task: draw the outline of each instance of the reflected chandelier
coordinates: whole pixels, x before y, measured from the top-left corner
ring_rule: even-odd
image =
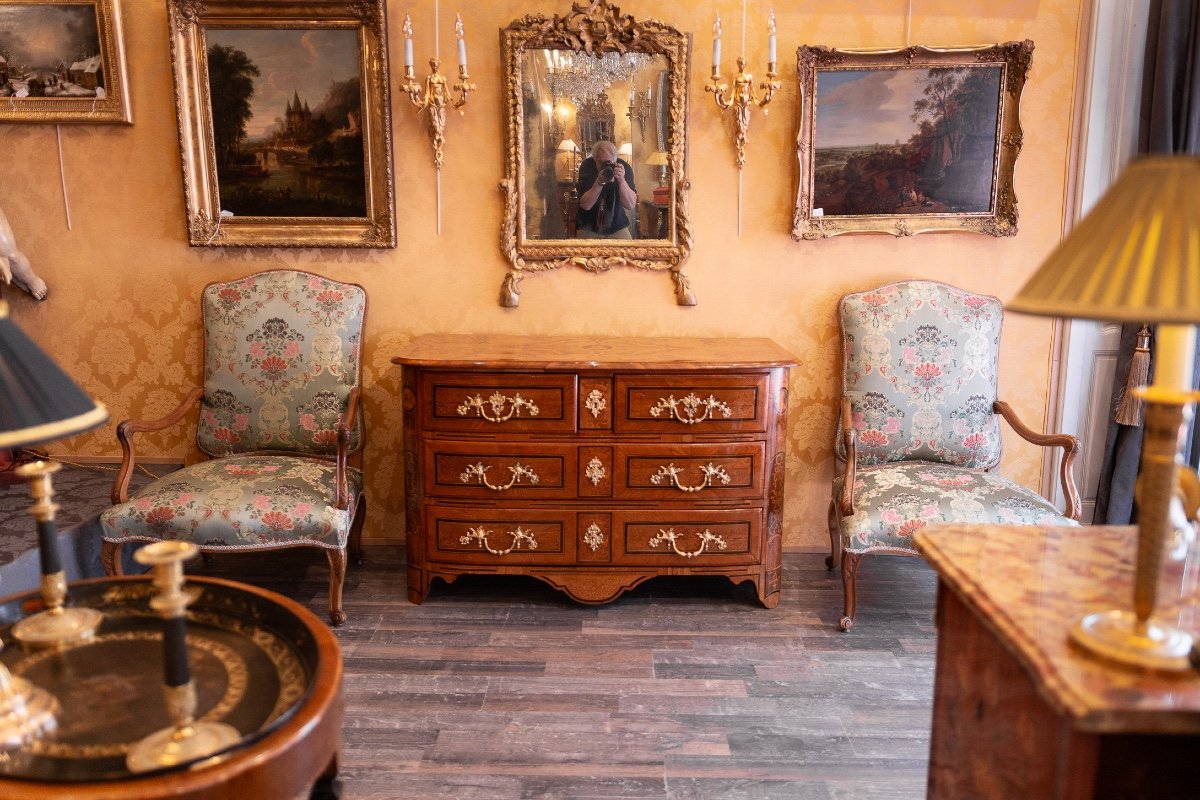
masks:
[[[602,93],[615,83],[629,81],[649,56],[643,53],[628,53],[606,52],[599,56],[555,50],[545,52],[547,83],[554,98],[569,98],[578,106]]]

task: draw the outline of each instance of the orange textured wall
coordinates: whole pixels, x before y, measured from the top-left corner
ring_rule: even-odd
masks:
[[[364,368],[369,439],[366,460],[371,507],[367,536],[394,540],[404,535],[397,369],[388,360],[410,337],[429,332],[674,336],[769,336],[798,355],[803,364],[793,372],[789,426],[785,545],[800,548],[824,547],[838,354],[835,302],[843,293],[898,279],[922,276],[1009,298],[1058,240],[1062,226],[1081,0],[862,0],[852,3],[800,0],[775,5],[785,83],[766,116],[753,115],[744,184],[743,234],[737,235],[737,179],[728,119],[704,92],[714,7],[723,13],[725,61],[731,65],[741,37],[741,5],[628,2],[622,10],[641,18],[661,18],[694,35],[689,127],[695,250],[687,268],[699,306],[679,308],[666,276],[622,270],[601,275],[566,270],[525,280],[520,309],[502,310],[496,302],[505,267],[498,246],[501,213],[502,127],[497,29],[527,12],[564,13],[569,2],[476,3],[463,9],[474,79],[479,85],[462,118],[451,114],[443,183],[444,234],[436,235],[434,175],[423,121],[393,95],[399,247],[385,251],[249,250],[194,249],[187,246],[165,3],[129,0],[123,3],[134,126],[62,126],[62,149],[73,229],[66,226],[54,126],[0,125],[0,197],[21,247],[50,286],[50,297],[40,305],[10,289],[14,318],[119,419],[157,417],[174,407],[200,373],[199,289],[206,283],[269,268],[295,266],[365,285],[370,297]],[[861,47],[968,45],[1027,38],[1035,40],[1034,66],[1021,103],[1026,143],[1015,168],[1021,232],[1008,240],[969,234],[932,234],[902,239],[859,235],[797,244],[788,235],[794,200],[797,93],[789,56],[798,44]],[[1013,315],[1003,337],[1001,391],[1035,427],[1044,419],[1050,379],[1051,323]],[[432,52],[433,0],[388,8],[393,80],[400,72],[403,14],[413,14],[418,64]],[[161,458],[194,459],[194,429],[181,428],[140,438],[140,453]],[[64,455],[117,456],[114,423],[52,447]],[[1003,468],[1010,476],[1037,488],[1042,468],[1039,452],[1010,438]],[[767,1],[749,1],[747,48],[752,68],[765,61]],[[442,50],[450,53],[454,7],[446,2],[441,9]]]

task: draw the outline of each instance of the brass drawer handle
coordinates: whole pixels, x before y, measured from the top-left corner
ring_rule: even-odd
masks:
[[[649,410],[650,415],[657,418],[665,411],[669,411],[676,420],[684,424],[697,424],[712,418],[714,411],[720,411],[723,417],[728,418],[732,415],[732,409],[725,403],[718,400],[711,394],[704,400],[692,392],[678,400],[672,395],[659,399],[658,403]],[[680,411],[681,406],[683,413],[682,417]],[[701,412],[697,417],[697,412]]]
[[[495,423],[505,422],[515,416],[519,417],[521,408],[525,407],[531,417],[539,415],[539,409],[532,401],[522,398],[519,392],[510,398],[496,391],[485,401],[480,393],[466,399],[456,408],[459,416],[468,416],[474,408],[479,416],[487,421]],[[506,404],[511,404],[507,414],[503,413]],[[492,411],[489,417],[488,407]]]
[[[707,529],[696,534],[700,540],[700,545],[697,550],[690,552],[680,550],[676,540],[683,535],[675,532],[672,527],[665,531],[661,529],[658,535],[650,539],[648,543],[651,547],[656,547],[663,542],[669,542],[673,551],[678,555],[687,558],[695,558],[706,552],[710,544],[714,545],[721,550],[727,549],[727,544],[721,536],[712,533]]]
[[[723,484],[729,484],[731,479],[723,467],[710,462],[700,468],[704,475],[704,479],[697,485],[685,485],[680,482],[679,477],[683,470],[672,463],[658,467],[658,472],[650,477],[651,484],[660,485],[664,479],[669,479],[674,486],[685,492],[691,493],[698,492],[713,484],[713,478],[717,479]]]
[[[513,475],[508,483],[503,485],[492,485],[486,475],[486,471],[491,468],[480,462],[473,465],[468,465],[467,469],[460,475],[460,480],[465,483],[469,483],[473,477],[477,477],[480,484],[493,491],[505,491],[510,489],[520,481],[522,477],[528,477],[530,485],[539,483],[540,479],[533,469],[517,463],[507,468]]]
[[[481,527],[467,530],[466,534],[460,537],[459,544],[467,545],[476,540],[481,547],[491,554],[499,556],[507,555],[515,550],[519,550],[522,541],[526,542],[529,550],[537,550],[538,544],[533,533],[524,530],[518,526],[515,530],[507,532],[512,538],[512,544],[506,549],[500,550],[492,548],[488,543],[488,537],[492,532]]]

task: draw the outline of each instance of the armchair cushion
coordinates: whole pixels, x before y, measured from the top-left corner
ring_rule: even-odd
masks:
[[[347,510],[336,509],[336,467],[333,463],[307,458],[278,455],[244,455],[206,461],[180,469],[142,489],[127,502],[107,509],[101,516],[104,540],[114,543],[174,539],[191,541],[207,550],[261,550],[303,545],[334,549],[346,546],[353,514],[362,491],[362,472],[350,467],[347,471],[349,500]]]
[[[1012,525],[1077,525],[1075,521],[1061,515],[1051,503],[1038,494],[997,474],[936,463],[908,462],[858,470],[854,490],[855,514],[841,518],[846,551],[859,553],[882,548],[893,548],[914,552],[911,535],[918,529],[938,523],[986,523]],[[834,485],[835,498],[840,494],[842,478],[837,478]]]

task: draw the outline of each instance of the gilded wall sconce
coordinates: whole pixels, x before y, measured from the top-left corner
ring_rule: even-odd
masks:
[[[428,61],[431,71],[422,84],[416,81],[414,72],[412,38],[413,30],[410,16],[406,14],[403,25],[405,62],[404,75],[401,91],[406,92],[417,111],[429,110],[429,134],[433,144],[435,169],[440,172],[444,163],[446,108],[451,107],[463,114],[462,107],[466,104],[469,93],[477,89],[476,84],[469,82],[464,34],[464,26],[460,15],[456,15],[455,32],[456,30],[459,79],[453,86],[448,85],[447,78],[440,73],[440,58],[436,55]]]
[[[747,62],[742,54],[736,60],[738,71],[734,78],[732,88],[722,80],[720,72],[721,46],[721,20],[718,12],[714,25],[713,60],[710,84],[705,87],[705,91],[713,94],[717,105],[721,110],[734,109],[736,131],[735,136],[736,160],[739,171],[745,167],[745,147],[747,140],[751,108],[756,105],[768,113],[767,107],[773,98],[774,92],[781,88],[781,83],[775,80],[778,74],[776,70],[776,34],[775,13],[771,11],[768,22],[768,51],[767,80],[757,87],[764,91],[760,98],[754,84],[754,76],[746,70]]]

